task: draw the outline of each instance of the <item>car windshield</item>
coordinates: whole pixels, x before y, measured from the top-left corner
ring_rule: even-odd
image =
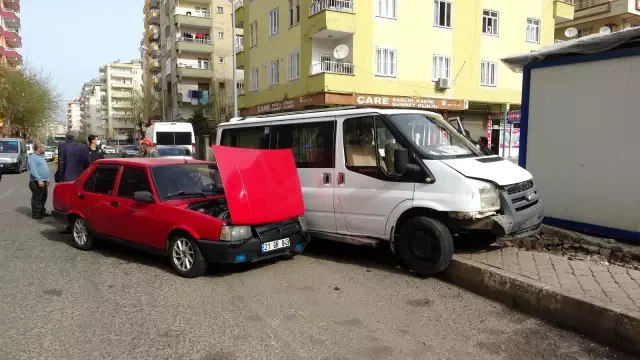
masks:
[[[0,140],[0,153],[18,153],[19,148],[18,143],[18,141],[2,140]]]
[[[135,146],[131,145],[125,145],[127,146],[123,146],[123,150],[135,150]]]
[[[191,156],[191,151],[185,148],[177,147],[158,147],[157,149],[157,153],[159,157],[176,156]]]
[[[162,201],[197,196],[207,196],[223,192],[222,184],[217,167],[212,164],[193,164],[186,163],[182,164],[153,166],[151,171],[158,194]]]
[[[394,126],[408,138],[412,140],[422,151],[422,157],[429,159],[449,159],[469,157],[479,157],[483,154],[466,138],[445,121],[436,117],[429,117],[424,114],[408,113],[406,114],[396,114],[389,117]]]

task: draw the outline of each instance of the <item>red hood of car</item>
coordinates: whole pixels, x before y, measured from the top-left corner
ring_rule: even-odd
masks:
[[[304,205],[301,187],[293,154],[290,149],[280,150],[261,150],[227,147],[214,145],[212,148],[220,174],[229,208],[232,224],[237,225],[254,225],[278,222],[304,215]]]

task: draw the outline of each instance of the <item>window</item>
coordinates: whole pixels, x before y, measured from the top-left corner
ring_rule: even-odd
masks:
[[[482,27],[482,33],[490,35],[498,35],[498,12],[489,10],[483,10]]]
[[[300,53],[298,52],[294,52],[296,53],[293,53],[288,56],[287,67],[287,77],[288,81],[299,79],[300,75]]]
[[[225,82],[218,82],[218,88],[221,92],[222,91],[226,89],[226,85]]]
[[[209,13],[208,8],[200,7],[196,7],[195,10],[195,16],[203,17],[207,17],[209,16],[208,11]],[[190,15],[189,11],[186,15]]]
[[[197,60],[198,64],[198,68],[203,69],[208,69],[210,68],[209,63],[209,59],[205,58],[198,58]]]
[[[119,170],[119,166],[99,166],[90,176],[85,183],[83,187],[84,190],[90,192],[111,195],[114,187],[117,174]]]
[[[118,188],[118,196],[120,197],[129,198],[133,199],[135,192],[140,191],[151,191],[146,170],[142,168],[128,167],[124,167],[123,171],[121,175],[120,182]]]
[[[435,55],[433,57],[433,64],[432,81],[436,81],[440,78],[450,79],[451,60],[449,56]]]
[[[496,86],[497,82],[497,63],[485,61],[481,61],[481,80],[480,84],[484,86]]]
[[[396,77],[397,75],[397,52],[395,49],[383,48],[376,48],[376,66],[375,75],[379,76]]]
[[[593,33],[593,27],[588,27],[586,28],[578,29],[578,35],[577,37],[579,38],[590,35]]]
[[[279,13],[278,8],[275,9],[270,11],[269,16],[269,36],[272,36],[278,34],[279,30]]]
[[[192,132],[156,132],[156,144],[159,145],[173,146],[182,145],[192,145]]]
[[[334,148],[335,138],[334,132],[335,122],[317,122],[315,123],[309,123],[289,125],[281,125],[271,127],[271,149],[292,149],[293,154],[298,168],[333,168],[335,160]]]
[[[223,57],[218,57],[218,64],[224,64],[225,62],[225,58]]]
[[[397,18],[397,7],[396,0],[376,0],[375,7],[375,16],[379,17],[390,18],[394,19]]]
[[[256,149],[269,149],[270,137],[270,132],[268,127],[252,127],[250,128],[240,128],[223,130],[221,137],[221,145],[227,146]]]
[[[451,26],[452,4],[450,1],[438,0],[434,0],[434,25],[436,26],[450,28]]]
[[[224,34],[222,33],[224,32],[218,32],[217,34],[217,38],[219,39],[223,39]]]
[[[394,150],[403,148],[400,143],[387,127],[379,116],[365,116],[347,119],[343,123],[345,162],[347,167],[380,167],[385,173],[393,175],[399,175],[394,173]]]
[[[217,7],[217,13],[219,14],[223,14],[223,7]]]
[[[250,24],[250,46],[252,47],[258,45],[258,25],[257,21],[254,21],[254,22]]]
[[[527,20],[526,35],[526,41],[530,42],[539,43],[540,41],[540,20],[532,19],[528,18]]]
[[[289,26],[297,25],[300,21],[300,0],[289,0]]]
[[[258,91],[259,87],[258,78],[258,69],[256,68],[252,68],[250,74],[250,91]]]
[[[279,71],[280,61],[278,60],[273,60],[275,61],[270,61],[268,64],[268,72],[269,70],[268,82],[269,86],[273,86],[279,84],[279,77],[280,79]]]
[[[222,182],[218,171],[215,165],[201,164],[191,164],[187,163],[176,165],[167,165],[155,166],[150,169],[157,189],[158,195],[162,201],[184,198],[195,196],[189,194],[177,195],[182,192],[191,193],[205,193],[205,195],[212,195],[215,193],[222,193]]]
[[[295,0],[296,16],[296,24],[300,22],[300,0]]]

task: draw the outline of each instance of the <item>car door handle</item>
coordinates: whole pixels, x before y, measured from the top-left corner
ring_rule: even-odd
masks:
[[[112,201],[111,204],[112,207],[119,207],[120,203],[119,205],[119,202],[115,201]]]
[[[78,199],[83,200],[87,197],[86,196],[82,194],[79,194],[78,197]]]
[[[324,173],[322,174],[323,180],[323,184],[325,185],[329,185],[331,182],[331,174],[329,173]]]

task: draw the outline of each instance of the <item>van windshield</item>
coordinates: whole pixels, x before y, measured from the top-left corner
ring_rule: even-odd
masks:
[[[470,141],[457,131],[447,122],[437,118],[432,118],[422,114],[412,114],[398,114],[389,116],[390,119],[394,126],[408,138],[412,140],[422,151],[422,157],[429,159],[448,159],[483,156],[479,151]]]
[[[179,145],[192,145],[192,137],[191,132],[162,132],[158,131],[156,134],[156,145],[168,145],[172,146]]]
[[[0,153],[18,153],[19,151],[18,141],[17,141],[0,140]]]

